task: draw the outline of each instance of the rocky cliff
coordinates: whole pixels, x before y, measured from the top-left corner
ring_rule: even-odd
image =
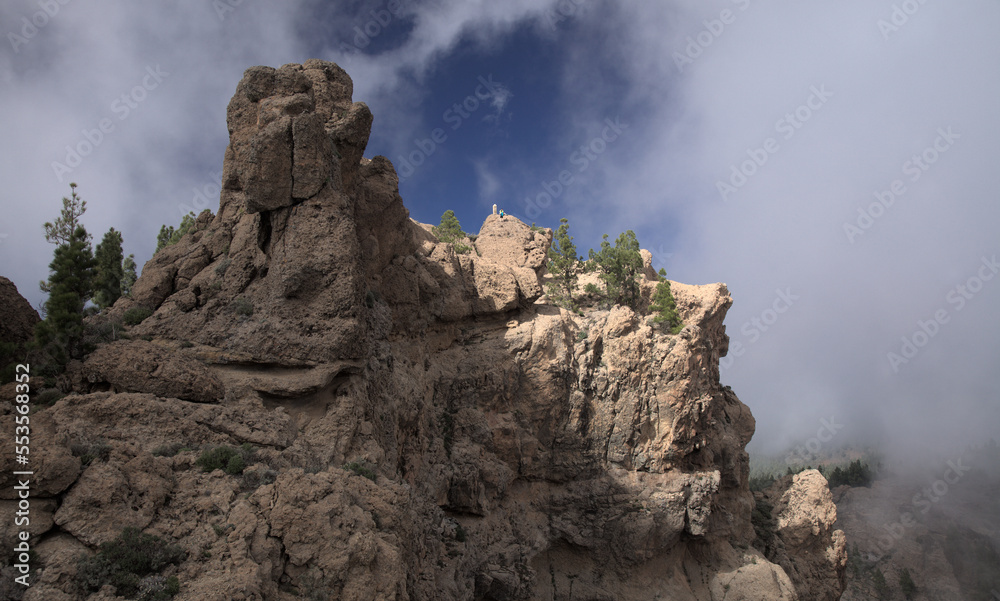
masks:
[[[33,339],[35,325],[40,319],[36,311],[25,298],[21,296],[13,282],[6,277],[0,276],[0,305],[3,318],[0,322],[0,369],[6,367],[10,362],[23,361],[25,357],[26,344]]]
[[[33,415],[34,502],[31,527],[41,569],[25,600],[79,600],[78,559],[132,526],[182,545],[187,558],[162,572],[180,580],[179,600],[291,599],[674,600],[837,599],[842,586],[844,542],[830,529],[836,510],[815,479],[791,484],[775,526],[789,552],[773,563],[756,549],[745,447],[755,428],[749,409],[719,379],[719,359],[729,350],[723,319],[732,301],[724,285],[672,285],[685,328],[669,336],[626,307],[572,313],[546,302],[541,285],[551,230],[535,231],[513,218],[487,217],[469,253],[461,254],[407,215],[390,161],[362,157],[373,117],[365,104],[352,102],[352,81],[337,65],[314,60],[296,66],[249,68],[228,107],[229,134],[219,211],[200,216],[192,232],[148,261],[131,295],[99,319],[118,320],[144,306],[153,314],[70,370],[71,395]],[[201,453],[220,445],[243,446],[240,468],[204,472],[194,464]],[[12,465],[0,477],[0,536],[5,549],[14,542]],[[8,462],[14,454],[6,437],[0,455]],[[90,598],[115,598],[107,586]],[[652,275],[642,284],[647,295],[656,286]]]

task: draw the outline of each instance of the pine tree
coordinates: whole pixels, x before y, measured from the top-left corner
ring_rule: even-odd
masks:
[[[872,579],[877,599],[881,601],[888,601],[891,597],[891,591],[882,572],[879,568],[875,568],[872,574]]]
[[[122,243],[122,235],[112,227],[104,236],[101,243],[96,247],[94,258],[96,262],[94,284],[94,301],[102,309],[109,307],[122,295],[122,282],[124,275]]]
[[[86,201],[82,200],[76,192],[77,183],[70,183],[71,191],[71,198],[63,197],[62,201],[63,207],[59,217],[53,222],[47,222],[43,224],[45,235],[47,241],[58,246],[68,244],[80,222],[80,218],[86,210]],[[39,285],[41,292],[50,293],[49,281],[40,281]]]
[[[466,235],[462,230],[459,221],[452,210],[446,210],[443,214],[439,225],[434,228],[434,233],[441,242],[451,243],[466,237]]]
[[[568,236],[568,222],[567,218],[562,218],[554,238],[553,243],[548,252],[548,271],[552,274],[554,281],[549,287],[549,293],[557,303],[566,303],[571,309],[574,305],[573,293],[578,282],[577,267],[580,260],[577,254],[575,246],[572,241],[574,237]]]
[[[911,600],[917,591],[917,587],[910,574],[907,568],[903,568],[899,575],[899,584],[904,595],[907,600]]]
[[[613,248],[608,240],[608,234],[604,234],[599,253],[590,249],[589,257],[597,265],[601,272],[600,277],[605,281],[605,291],[610,302],[627,306],[637,310],[641,298],[639,278],[643,265],[639,244],[633,231],[629,230],[619,236]]]
[[[653,320],[657,323],[663,324],[667,327],[671,334],[677,334],[684,327],[677,313],[675,300],[672,295],[669,281],[666,281],[665,274],[661,272],[661,277],[665,278],[657,284],[649,310],[655,313]]]
[[[197,216],[192,212],[183,216],[181,222],[177,228],[170,226],[162,225],[157,237],[157,246],[154,252],[154,255],[162,249],[176,243],[195,226]],[[203,213],[209,210],[206,209]]]
[[[50,295],[44,306],[46,314],[45,320],[36,325],[36,343],[60,371],[69,360],[82,357],[83,319],[84,307],[92,292],[94,261],[90,245],[90,238],[83,226],[78,226],[67,242],[57,247],[50,268],[48,284]]]
[[[121,296],[130,296],[134,285],[137,279],[136,264],[134,258],[134,254],[131,254],[122,261],[123,274],[121,282]]]
[[[68,244],[80,223],[79,219],[86,210],[86,201],[81,200],[76,191],[77,183],[70,183],[71,191],[71,197],[62,199],[63,207],[59,218],[52,222],[46,222],[44,226],[46,241],[57,245]]]

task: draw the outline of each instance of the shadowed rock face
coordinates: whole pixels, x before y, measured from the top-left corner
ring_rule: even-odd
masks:
[[[674,599],[708,601],[741,591],[750,599],[808,599],[799,589],[831,577],[820,571],[791,575],[754,550],[746,446],[754,431],[753,416],[732,392],[719,384],[718,360],[729,350],[723,318],[732,301],[725,286],[671,284],[686,328],[672,337],[629,308],[573,314],[546,302],[540,285],[552,230],[535,231],[512,217],[489,216],[466,254],[434,237],[431,228],[408,219],[389,160],[362,158],[372,119],[365,105],[352,102],[350,77],[331,62],[308,61],[302,65],[248,69],[228,108],[229,140],[219,214],[201,216],[191,233],[147,262],[132,298],[118,301],[111,317],[142,304],[155,312],[129,334],[154,340],[109,344],[80,367],[78,391],[32,418],[51,433],[53,475],[46,518],[62,530],[37,545],[48,570],[26,599],[73,599],[70,579],[77,550],[112,539],[125,524],[171,538],[191,551],[179,569],[183,599],[291,599],[317,591],[342,599]],[[245,477],[192,470],[197,451],[153,456],[155,448],[246,444],[258,448]],[[111,447],[107,459],[81,469],[67,447],[99,440]],[[797,542],[813,561],[839,561],[820,533]],[[800,522],[828,510],[820,501],[792,511]],[[647,299],[656,286],[651,274],[642,284]]]
[[[21,296],[13,282],[7,278],[0,276],[0,315],[0,342],[12,343],[19,348],[23,348],[24,344],[33,339],[35,324],[40,321],[38,314],[26,299]]]

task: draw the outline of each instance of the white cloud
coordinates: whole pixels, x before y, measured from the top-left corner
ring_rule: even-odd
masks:
[[[473,164],[477,180],[480,203],[487,204],[496,202],[498,194],[502,188],[502,185],[499,178],[490,168],[485,160],[475,160]]]

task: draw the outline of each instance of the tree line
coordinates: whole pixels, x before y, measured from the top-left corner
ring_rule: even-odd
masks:
[[[63,206],[58,218],[43,225],[46,240],[56,246],[47,281],[40,282],[40,289],[49,295],[43,306],[44,319],[36,325],[34,348],[41,356],[41,361],[52,374],[61,372],[69,361],[83,357],[84,317],[112,306],[121,296],[130,294],[137,277],[134,255],[124,256],[122,248],[123,235],[112,227],[104,235],[100,243],[93,249],[90,236],[80,219],[88,208],[77,192],[77,183],[70,183],[71,195],[62,199]]]
[[[562,218],[550,248],[548,269],[554,280],[548,284],[548,294],[556,303],[572,310],[579,310],[579,299],[576,291],[580,273],[597,271],[604,284],[603,290],[591,283],[584,286],[584,292],[605,306],[618,305],[626,306],[638,312],[644,311],[640,282],[644,265],[635,231],[629,230],[619,235],[612,247],[607,234],[603,235],[599,250],[590,249],[587,261],[577,255],[576,248],[570,235],[568,219]],[[658,274],[659,280],[647,310],[653,314],[653,321],[663,327],[672,334],[677,334],[683,328],[665,271],[661,268]]]
[[[581,273],[597,272],[604,285],[603,290],[592,284],[586,284],[584,291],[588,297],[607,307],[618,304],[626,306],[638,312],[644,311],[640,282],[642,276],[643,264],[639,243],[634,232],[630,230],[620,234],[613,246],[605,233],[598,251],[591,249],[586,260],[579,256],[569,229],[569,219],[562,218],[548,253],[548,271],[553,280],[545,285],[548,297],[555,303],[572,311],[579,311],[582,299],[577,291]],[[659,279],[648,309],[654,320],[672,334],[676,334],[683,328],[665,271],[662,267],[658,273]],[[439,225],[433,231],[441,241],[456,244],[470,236],[462,231],[459,221],[451,209],[443,214]],[[468,252],[469,248],[463,244],[461,250],[456,245],[456,252]]]

